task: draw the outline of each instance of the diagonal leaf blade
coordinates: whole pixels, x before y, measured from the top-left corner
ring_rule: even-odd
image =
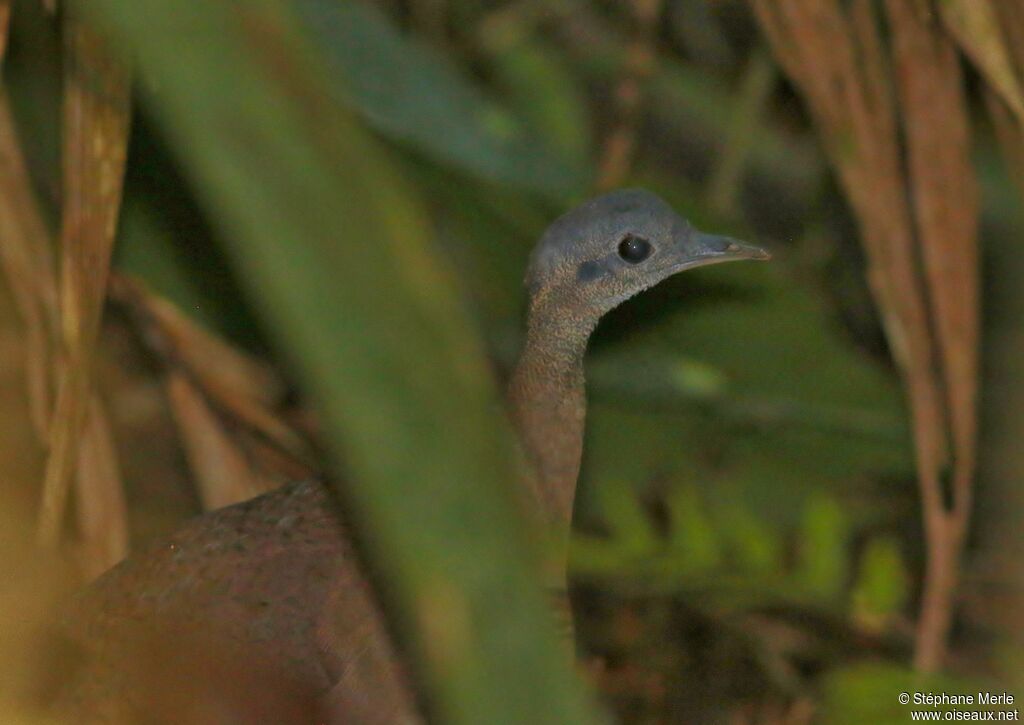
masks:
[[[366,529],[365,544],[385,581],[438,721],[473,723],[576,723],[590,720],[589,708],[554,639],[534,577],[523,525],[515,518],[513,460],[503,419],[494,415],[496,395],[481,350],[446,272],[428,252],[423,218],[371,139],[329,100],[322,77],[280,2],[259,0],[241,5],[223,0],[171,4],[157,0],[102,0],[94,4],[117,38],[133,51],[152,90],[148,100],[215,223],[222,228],[236,266],[284,349],[292,353],[309,397],[319,403],[336,462],[342,446],[352,484],[343,492]]]

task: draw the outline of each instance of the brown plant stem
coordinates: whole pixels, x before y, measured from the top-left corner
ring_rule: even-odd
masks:
[[[0,64],[2,62],[6,52],[7,43],[9,35],[9,30],[11,11],[13,0],[0,0]]]
[[[928,557],[914,663],[921,671],[937,671],[944,660],[952,620],[962,552],[970,515],[976,459],[977,393],[979,330],[977,235],[977,192],[969,156],[970,140],[963,86],[955,44],[943,31],[928,3],[886,0],[907,142],[908,174],[939,359],[953,459],[951,468],[952,500],[948,505],[941,490],[922,492]]]
[[[213,510],[249,499],[275,487],[250,462],[201,392],[185,374],[179,371],[170,371],[166,380],[167,393],[191,469],[196,477],[204,510]]]
[[[614,105],[612,129],[605,139],[598,166],[598,173],[594,188],[598,191],[605,191],[621,185],[631,168],[635,151],[637,130],[642,106],[644,85],[653,72],[655,63],[654,34],[657,20],[662,9],[662,0],[631,0],[629,7],[634,25],[634,31],[627,47],[621,78],[614,90],[613,101]]]
[[[121,198],[130,113],[128,76],[123,64],[109,52],[101,38],[81,20],[73,3],[64,11],[65,59],[65,90],[63,144],[64,176],[64,207],[62,211],[60,301],[64,364],[60,367],[57,397],[43,487],[38,533],[40,542],[51,547],[58,543],[65,510],[69,485],[74,474],[92,391],[93,358],[106,291],[106,284]]]
[[[844,8],[834,0],[752,0],[753,8],[779,62],[804,96],[823,143],[860,225],[868,260],[868,279],[908,393],[928,554],[914,662],[921,671],[941,668],[953,614],[960,559],[969,515],[975,464],[978,323],[976,239],[977,211],[973,171],[969,162],[966,113],[957,58],[927,0],[889,0],[886,5],[893,37],[892,60],[883,45],[872,0],[855,0]],[[952,468],[952,505],[947,510],[941,477],[948,466]],[[904,168],[900,129],[901,119],[908,167]],[[892,61],[896,67],[896,90],[890,87]]]
[[[285,383],[271,367],[239,350],[226,341],[189,318],[172,303],[149,290],[142,282],[127,275],[111,272],[109,289],[110,298],[130,313],[144,343],[166,370],[171,401],[187,451],[197,446],[189,441],[197,435],[196,428],[213,427],[219,429],[212,436],[229,438],[240,448],[259,459],[255,467],[261,474],[290,473],[293,478],[307,477],[315,468],[315,455],[309,441],[276,413],[285,395]],[[215,485],[216,479],[193,467],[197,480]],[[266,483],[258,482],[248,489],[266,490]],[[208,456],[189,456],[191,461],[209,460]],[[203,501],[217,499],[220,494],[203,495]],[[225,437],[220,430],[229,428],[232,435]],[[236,495],[231,502],[240,500]]]
[[[33,427],[39,439],[44,441],[48,438],[52,409],[52,380],[58,320],[56,296],[56,285],[50,238],[34,196],[5,89],[0,88],[0,239],[0,261],[25,331],[25,369],[29,408]]]
[[[126,524],[126,509],[118,459],[108,417],[98,395],[94,393],[91,397],[80,449],[77,474],[75,479],[78,492],[76,510],[79,535],[82,541],[81,565],[86,578],[90,580],[123,559],[128,550],[128,532]]]
[[[756,138],[756,133],[766,105],[778,81],[777,67],[763,48],[758,48],[751,55],[739,87],[735,94],[736,99],[721,153],[716,161],[708,183],[707,199],[712,208],[722,213],[730,213],[735,210],[745,167]]]

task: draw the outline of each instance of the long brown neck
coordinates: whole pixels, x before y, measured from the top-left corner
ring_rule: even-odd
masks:
[[[551,533],[561,540],[568,537],[582,450],[586,406],[583,362],[587,341],[597,322],[597,315],[579,311],[583,306],[542,293],[531,302],[525,343],[509,385],[509,396],[512,415],[537,476],[538,496],[542,517],[553,529]]]

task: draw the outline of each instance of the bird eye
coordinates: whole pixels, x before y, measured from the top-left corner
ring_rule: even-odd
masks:
[[[618,247],[618,252],[620,257],[627,262],[631,264],[637,264],[643,261],[649,257],[652,251],[652,247],[650,243],[642,238],[630,235],[624,238],[620,243]]]

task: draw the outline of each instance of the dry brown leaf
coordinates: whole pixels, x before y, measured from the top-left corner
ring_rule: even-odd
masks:
[[[944,21],[950,32],[990,84],[1001,96],[1020,122],[1024,124],[1024,98],[1019,77],[1014,71],[1009,53],[1001,31],[999,18],[990,0],[944,0],[938,3]],[[1013,0],[1000,0],[1011,5]]]
[[[979,331],[978,255],[977,250],[978,192],[971,161],[967,103],[955,47],[926,16],[915,12],[907,3],[888,0],[906,131],[910,179],[918,232],[941,357],[957,468],[966,479],[973,475]]]
[[[116,273],[111,279],[111,295],[132,311],[148,343],[171,366],[185,372],[219,410],[262,436],[307,468],[314,456],[305,440],[273,413],[270,406],[279,402],[285,390],[284,383],[271,367],[246,355],[187,317],[173,304],[150,291],[140,281]]]
[[[121,199],[130,116],[129,83],[124,63],[110,53],[103,40],[83,21],[72,5],[65,9],[63,24],[65,44],[65,92],[63,138],[63,199],[61,245],[61,335],[66,359],[60,369],[56,407],[50,434],[50,448],[44,480],[39,526],[40,541],[51,546],[58,542],[70,483],[78,457],[78,450],[92,394],[92,360],[105,297],[110,258]]]
[[[1007,51],[1011,57],[1018,83],[1024,82],[1024,0],[1002,0],[993,4],[997,17],[997,22],[1003,34]]]
[[[70,588],[78,579],[68,559],[52,551],[44,551],[32,545],[31,517],[21,517],[22,512],[7,502],[0,509],[0,566],[4,579],[0,592],[0,672],[0,722],[21,725],[58,725],[52,715],[44,712],[40,696],[42,682],[53,682],[54,671],[65,664],[57,661],[53,628],[55,610],[70,594]]]
[[[306,479],[319,474],[318,469],[312,464],[283,451],[281,447],[270,442],[264,437],[256,435],[244,429],[240,429],[235,433],[242,446],[247,452],[254,466],[268,477],[281,483]]]
[[[76,483],[76,516],[82,544],[81,550],[83,570],[87,578],[92,579],[124,558],[128,550],[128,533],[123,488],[117,456],[108,418],[98,396],[93,394],[80,449]]]
[[[9,32],[11,10],[12,4],[12,0],[0,0],[0,67],[2,64],[6,50]]]
[[[172,411],[178,427],[191,468],[197,479],[200,495],[204,508],[211,510],[249,499],[275,487],[275,482],[263,477],[229,433],[204,396],[186,375],[179,371],[171,370],[167,379],[167,391]]]
[[[53,347],[56,328],[56,286],[49,238],[34,198],[6,94],[0,88],[0,240],[0,261],[25,331],[25,370],[32,424],[41,441],[47,440],[52,403],[51,384]]]
[[[663,0],[630,0],[626,5],[635,28],[626,50],[621,77],[614,90],[613,101],[614,120],[612,130],[605,139],[599,162],[595,190],[605,191],[622,184],[629,172],[635,155],[636,137],[644,95],[644,85],[653,72],[655,62],[654,41],[656,22],[661,13]]]
[[[868,281],[876,298],[892,351],[905,376],[911,405],[920,474],[936,482],[947,457],[942,397],[932,364],[935,357],[921,277],[917,267],[914,237],[900,158],[897,122],[887,82],[889,63],[884,54],[870,0],[855,0],[848,19],[835,0],[753,0],[753,7],[777,58],[804,94],[814,122],[860,224],[868,261]]]
[[[1013,114],[1012,110],[998,90],[989,85],[985,89],[985,99],[995,128],[996,134],[1011,176],[1023,194],[1024,192],[1024,120]],[[1005,45],[1012,58],[1016,76],[1019,81],[1024,79],[1024,0],[1004,0],[994,5],[1005,40]]]
[[[957,529],[967,519],[949,516],[943,501],[941,476],[952,450],[960,501],[968,501],[974,467],[976,374],[977,282],[971,270],[977,251],[974,237],[977,212],[973,192],[973,171],[965,159],[968,151],[966,117],[955,53],[938,31],[929,0],[889,0],[890,25],[896,24],[898,83],[904,102],[915,106],[906,117],[911,169],[909,183],[904,172],[899,122],[889,81],[892,72],[871,0],[854,0],[846,6],[834,0],[752,0],[753,8],[778,60],[804,97],[842,187],[859,222],[868,261],[868,277],[894,355],[902,371],[910,404],[919,484],[928,532],[929,564],[925,586],[935,594],[923,607],[916,662],[924,669],[933,669],[941,658],[952,605],[960,545]]]
[[[257,400],[245,397],[233,390],[217,388],[215,380],[202,379],[201,383],[206,394],[235,419],[257,432],[280,449],[288,453],[298,461],[308,464],[312,461],[313,455],[304,438],[298,434],[271,411]]]
[[[271,367],[246,355],[184,315],[174,304],[150,291],[141,281],[116,272],[111,276],[110,295],[131,313],[148,346],[166,365],[168,372],[168,397],[205,506],[216,507],[246,499],[286,481],[311,475],[313,455],[305,439],[274,413],[270,406],[280,401],[286,386]]]
[[[110,282],[110,294],[118,301],[129,306],[141,326],[149,344],[162,354],[186,366],[196,374],[211,382],[214,388],[270,405],[278,403],[286,390],[284,383],[271,367],[243,353],[182,313],[177,306],[148,289],[142,281],[123,273],[113,273]]]
[[[886,5],[890,20],[904,124],[914,213],[938,350],[953,457],[953,507],[948,511],[938,488],[926,492],[926,534],[929,540],[929,561],[916,658],[920,668],[931,671],[940,667],[952,618],[953,594],[958,582],[959,560],[969,515],[976,454],[979,321],[980,317],[977,242],[978,204],[976,183],[971,163],[968,112],[956,48],[928,11],[900,0],[889,0]]]

